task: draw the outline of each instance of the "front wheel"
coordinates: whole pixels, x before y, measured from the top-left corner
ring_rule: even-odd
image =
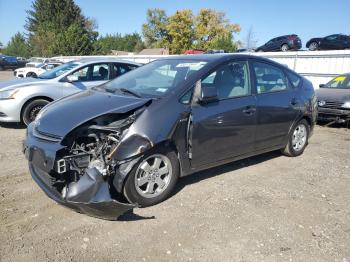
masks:
[[[164,201],[170,194],[174,188],[178,179],[180,170],[177,156],[174,152],[170,151],[159,150],[158,152],[154,152],[146,155],[135,165],[126,180],[123,191],[124,195],[130,203],[136,203],[143,207],[154,205]]]
[[[34,100],[25,105],[22,112],[22,119],[23,123],[27,126],[32,122],[34,121],[36,117],[43,107],[47,105],[49,102],[49,101],[42,99],[36,99],[38,100]]]
[[[309,125],[305,119],[299,121],[293,128],[290,134],[287,145],[283,150],[282,148],[282,153],[288,156],[293,157],[301,155],[305,149],[308,143],[309,133],[310,133],[310,129]]]

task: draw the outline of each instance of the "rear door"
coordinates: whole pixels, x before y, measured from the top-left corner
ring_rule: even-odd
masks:
[[[216,88],[219,100],[206,104],[196,104],[192,106],[191,121],[190,139],[192,162],[193,167],[205,166],[218,161],[227,159],[253,151],[254,147],[255,126],[256,118],[256,99],[252,94],[248,62],[245,60],[234,60],[221,65],[202,80],[202,86],[208,86]]]
[[[271,63],[253,60],[251,65],[254,78],[254,83],[257,94],[257,117],[256,138],[255,149],[259,150],[273,147],[278,145],[282,145],[285,137],[288,133],[291,126],[299,114],[298,99],[298,92],[296,88],[292,88],[282,68]]]

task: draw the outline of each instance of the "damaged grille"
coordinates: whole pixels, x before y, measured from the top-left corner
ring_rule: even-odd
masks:
[[[324,104],[320,104],[320,100],[319,102],[319,106],[321,107],[328,108],[341,108],[343,104],[343,102],[335,101],[325,101]]]

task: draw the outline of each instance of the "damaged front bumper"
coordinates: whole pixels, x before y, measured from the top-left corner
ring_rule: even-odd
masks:
[[[337,108],[332,108],[318,107],[318,121],[325,121],[325,122],[329,121],[329,122],[333,121],[337,123],[344,123],[348,121],[350,121],[350,110],[341,109]]]
[[[49,197],[60,204],[81,213],[108,220],[115,220],[124,213],[132,209],[137,206],[132,204],[119,202],[111,197],[110,188],[110,184],[103,177],[101,173],[94,168],[87,171],[77,182],[73,182],[67,185],[64,192],[59,192],[53,185],[53,177],[49,174],[53,170],[56,159],[56,153],[62,148],[61,144],[44,141],[33,136],[32,131],[32,125],[29,125],[27,133],[27,137],[23,144],[23,150],[29,162],[29,167],[32,178]]]

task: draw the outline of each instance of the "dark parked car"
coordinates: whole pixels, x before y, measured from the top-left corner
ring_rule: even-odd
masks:
[[[15,57],[11,56],[0,55],[0,71],[3,70],[11,69],[14,70],[18,68],[26,66],[25,65],[26,61],[19,60]]]
[[[61,204],[83,213],[107,219],[116,219],[120,214],[137,206],[145,207],[159,203],[169,196],[179,177],[236,160],[275,150],[282,150],[287,156],[297,156],[303,153],[316,121],[317,102],[312,85],[309,81],[282,65],[264,58],[244,55],[195,55],[191,56],[178,56],[154,61],[105,84],[52,103],[43,109],[35,121],[28,128],[24,148],[32,177],[48,196]]]
[[[293,34],[291,35],[287,35],[274,38],[269,41],[263,45],[257,48],[256,47],[256,52],[280,51],[284,51],[283,52],[291,50],[297,50],[301,48],[302,44],[301,40],[298,36],[298,35]]]
[[[350,48],[350,36],[342,34],[334,34],[321,38],[313,38],[308,41],[306,45],[307,48],[312,51],[321,50],[341,50]]]
[[[316,92],[318,100],[318,121],[325,121],[341,123],[350,122],[350,74],[344,74],[336,77],[326,84],[324,85],[320,85],[320,88]]]

